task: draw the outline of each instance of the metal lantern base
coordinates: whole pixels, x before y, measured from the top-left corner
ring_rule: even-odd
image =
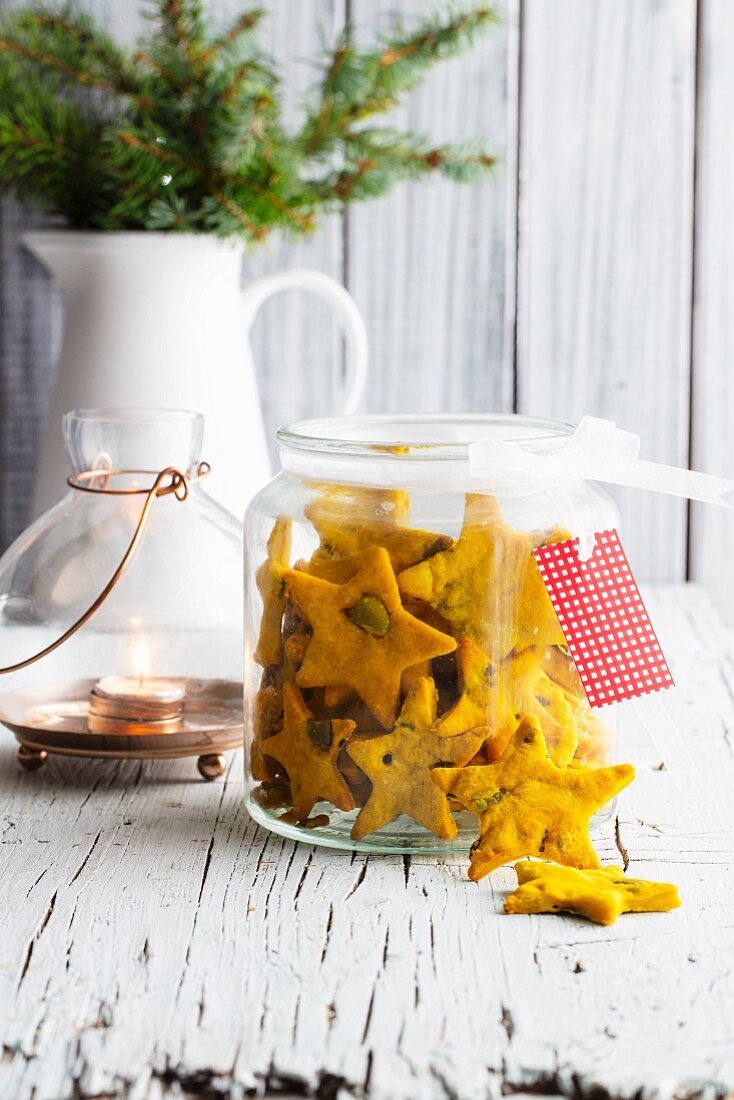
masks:
[[[224,753],[242,747],[243,734],[242,685],[235,681],[213,680],[186,680],[183,714],[177,723],[149,721],[116,722],[114,731],[90,728],[90,695],[97,681],[82,680],[61,684],[42,685],[0,696],[0,722],[9,727],[19,743],[18,761],[27,771],[35,771],[42,767],[50,754],[103,759],[164,759],[196,757],[198,770],[203,779],[210,781],[224,774],[227,763]]]

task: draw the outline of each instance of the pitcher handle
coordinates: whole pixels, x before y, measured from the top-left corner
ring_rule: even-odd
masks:
[[[345,372],[342,390],[334,403],[332,415],[347,415],[354,411],[361,397],[366,382],[368,362],[368,343],[366,329],[360,312],[354,300],[347,290],[334,279],[316,270],[308,269],[294,269],[259,278],[244,290],[245,305],[248,311],[248,326],[252,324],[260,307],[272,294],[288,289],[300,289],[316,293],[331,305],[342,323],[345,340]]]

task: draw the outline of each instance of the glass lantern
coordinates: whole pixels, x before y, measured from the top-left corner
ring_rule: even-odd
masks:
[[[541,726],[550,758],[559,766],[606,766],[614,752],[615,709],[605,707],[603,721],[591,710],[534,559],[532,548],[568,538],[552,495],[544,491],[516,492],[504,474],[478,481],[471,472],[470,447],[485,441],[508,440],[541,454],[551,454],[573,430],[569,424],[518,417],[381,417],[302,422],[278,432],[283,471],[253,500],[246,517],[245,756],[248,812],[274,833],[314,843],[366,851],[397,852],[467,850],[476,836],[476,818],[445,797],[430,774],[439,765],[488,764],[498,760],[523,716],[533,716]],[[572,510],[587,532],[620,526],[611,498],[591,482],[565,484]]]
[[[206,493],[207,465],[201,463],[203,417],[187,411],[121,409],[74,411],[64,416],[64,434],[71,467],[68,493],[19,537],[0,561],[0,666],[0,719],[20,741],[19,761],[30,770],[40,766],[49,752],[81,756],[164,758],[197,755],[202,776],[211,780],[225,769],[224,751],[238,747],[242,738],[241,532],[239,523]]]

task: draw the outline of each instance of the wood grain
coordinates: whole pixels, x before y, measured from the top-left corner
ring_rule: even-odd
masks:
[[[19,771],[9,735],[0,746],[0,924],[0,1095],[17,1100],[176,1097],[310,1096],[391,1100],[468,1100],[505,1094],[627,1098],[722,1097],[734,1088],[734,848],[730,820],[716,820],[679,771],[660,769],[660,755],[628,707],[623,714],[620,754],[637,765],[638,777],[620,804],[618,821],[597,839],[604,862],[628,862],[633,873],[678,883],[684,908],[670,914],[626,916],[607,929],[570,917],[506,917],[500,907],[513,876],[507,869],[476,885],[466,881],[465,859],[370,857],[295,846],[255,828],[244,811],[240,757],[235,756],[225,782],[208,786],[194,779],[194,764],[118,765],[55,760],[34,776]],[[680,686],[666,703],[696,755],[707,784],[725,793],[734,779],[734,640],[699,589],[662,587],[646,594]]]
[[[734,456],[731,445],[734,408],[734,385],[731,366],[734,356],[734,259],[732,248],[734,237],[734,134],[731,111],[734,100],[734,8],[724,0],[705,0],[701,30],[701,65],[699,102],[694,345],[693,376],[692,463],[695,468],[734,478]],[[734,587],[729,566],[734,552],[734,523],[730,514],[717,509],[693,506],[691,530],[691,574],[708,587],[728,621],[734,621]]]
[[[585,413],[614,419],[643,438],[645,457],[686,465],[688,457],[696,10],[695,0],[600,0],[592,5],[566,0],[551,4],[527,0],[524,19],[519,212],[518,390],[520,411],[575,420]],[[663,580],[685,576],[686,504],[640,494],[619,494],[625,517],[625,541],[638,574]]]
[[[441,65],[392,118],[390,123],[452,143],[478,138],[500,159],[492,180],[472,189],[434,180],[402,185],[384,199],[350,209],[347,228],[348,284],[364,314],[372,348],[372,364],[365,405],[371,411],[511,411],[513,363],[518,3],[512,0],[501,8],[501,21],[468,55]],[[351,0],[356,32],[381,31],[398,19],[408,20],[427,14],[422,0]]]

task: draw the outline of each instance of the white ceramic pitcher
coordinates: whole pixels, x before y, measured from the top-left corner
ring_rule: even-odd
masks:
[[[343,325],[346,351],[345,384],[332,412],[353,412],[364,386],[367,366],[367,339],[360,313],[348,292],[330,277],[313,270],[292,270],[259,279],[241,290],[242,246],[203,235],[182,235],[148,232],[114,233],[52,230],[25,234],[24,242],[60,282],[66,307],[64,335],[53,401],[36,480],[34,514],[42,513],[64,493],[66,461],[61,432],[63,414],[72,409],[131,407],[192,409],[205,417],[204,456],[213,468],[207,490],[234,514],[241,516],[249,499],[268,479],[271,472],[248,334],[258,308],[269,296],[280,290],[297,288],[315,292],[332,304]]]

